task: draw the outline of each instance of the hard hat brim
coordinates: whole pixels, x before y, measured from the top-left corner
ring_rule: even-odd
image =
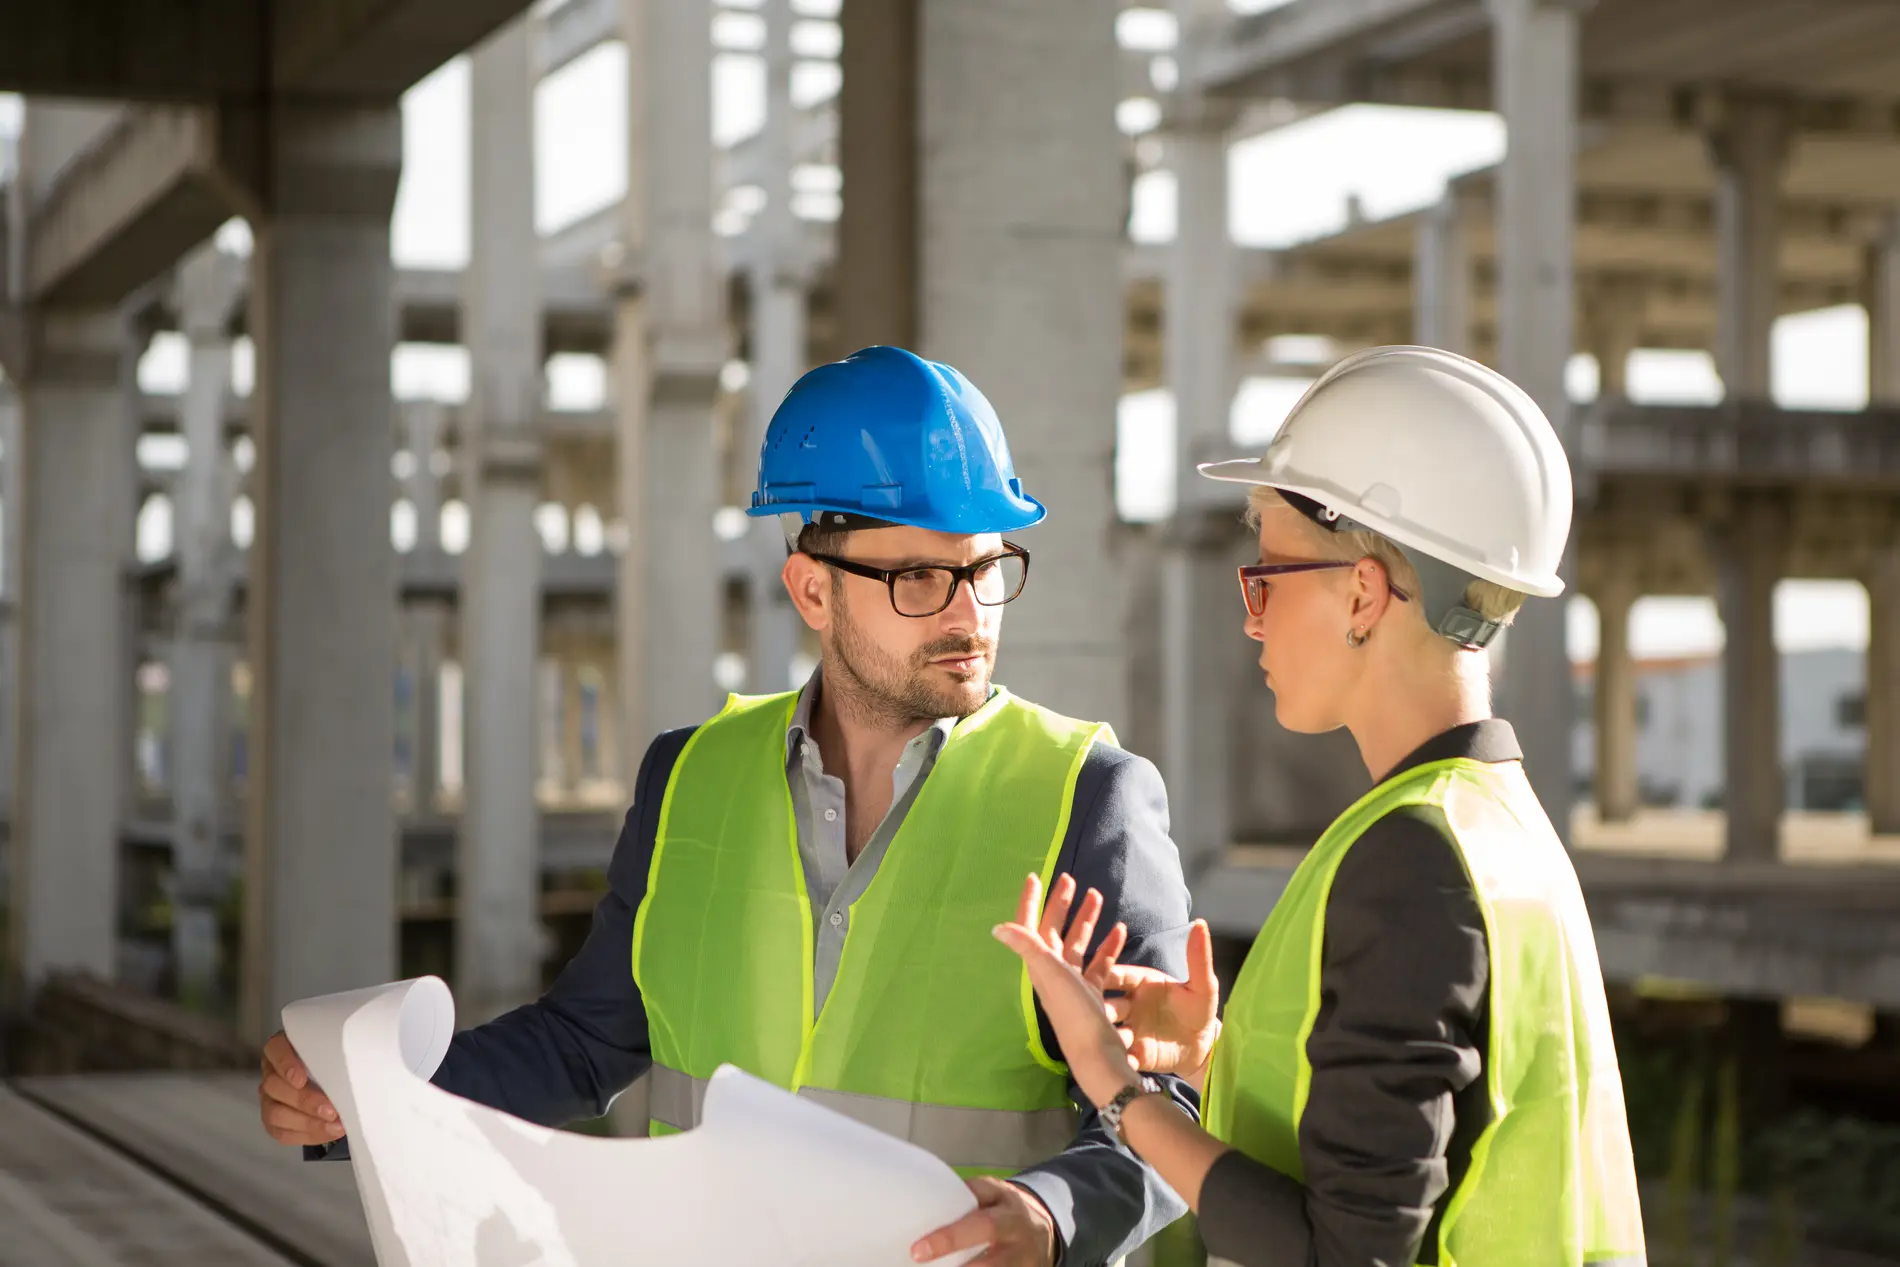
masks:
[[[789,514],[802,515],[808,524],[816,513],[827,511],[873,518],[895,526],[910,526],[952,535],[969,536],[1017,532],[1041,523],[1047,516],[1047,509],[1042,503],[1025,494],[1020,499],[1000,496],[985,500],[985,504],[966,507],[963,513],[948,516],[933,513],[907,514],[900,509],[872,508],[839,501],[773,502],[747,507],[744,513],[753,518],[776,517]]]
[[[1197,470],[1203,477],[1215,481],[1267,487],[1309,497],[1405,547],[1414,549],[1477,577],[1537,597],[1558,597],[1566,590],[1563,580],[1554,573],[1536,575],[1515,573],[1469,557],[1449,557],[1443,543],[1434,541],[1411,526],[1360,506],[1334,489],[1297,479],[1270,478],[1262,473],[1263,461],[1258,458],[1243,458],[1197,464]]]

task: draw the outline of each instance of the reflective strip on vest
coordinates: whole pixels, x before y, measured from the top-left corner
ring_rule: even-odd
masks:
[[[1073,1142],[1080,1118],[1072,1108],[1018,1112],[915,1103],[806,1086],[796,1094],[890,1136],[918,1145],[953,1167],[1023,1170],[1060,1153]],[[650,1117],[680,1132],[698,1127],[709,1081],[657,1064],[652,1068]]]
[[[1450,1267],[1642,1267],[1645,1245],[1620,1076],[1594,936],[1574,869],[1519,766],[1455,759],[1418,766],[1377,787],[1333,823],[1304,859],[1265,922],[1231,991],[1207,1086],[1205,1120],[1212,1134],[1294,1180],[1305,1181],[1298,1134],[1313,1076],[1306,1049],[1320,1010],[1324,919],[1332,882],[1347,851],[1374,821],[1408,807],[1441,815],[1483,915],[1488,949],[1486,1090],[1493,1117],[1474,1141],[1466,1174],[1443,1208],[1435,1261]]]

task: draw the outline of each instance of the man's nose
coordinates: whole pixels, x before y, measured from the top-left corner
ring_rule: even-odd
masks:
[[[982,607],[976,600],[973,586],[969,581],[958,582],[948,605],[938,617],[946,632],[968,633],[974,631],[982,621]]]

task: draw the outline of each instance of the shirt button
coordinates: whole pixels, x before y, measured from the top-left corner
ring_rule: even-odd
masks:
[[[830,925],[834,928],[840,927],[845,920],[841,912],[833,912],[829,918]]]
[[[826,809],[823,815],[825,822],[835,822],[838,816],[836,809]]]

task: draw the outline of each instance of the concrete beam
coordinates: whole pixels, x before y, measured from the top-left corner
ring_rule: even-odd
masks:
[[[1721,993],[1754,997],[1832,997],[1888,1008],[1900,1006],[1900,935],[1891,914],[1900,895],[1891,867],[1836,868],[1634,860],[1580,854],[1574,858],[1589,908],[1605,978],[1628,983],[1659,977],[1695,983]],[[1298,856],[1294,850],[1239,849],[1193,884],[1194,910],[1220,934],[1251,938],[1287,884]]]
[[[1874,900],[1843,907],[1789,901],[1785,893],[1779,896],[1633,890],[1585,882],[1601,966],[1607,979],[1631,982],[1656,976],[1691,982],[1726,995],[1763,998],[1822,997],[1851,1000],[1885,1008],[1900,1006],[1900,940],[1894,936],[1893,894],[1889,877],[1859,875]],[[1843,890],[1854,882],[1843,876],[1835,885]]]
[[[552,74],[598,45],[619,35],[619,10],[617,0],[565,0],[537,22],[531,37],[534,77],[539,78]]]
[[[1321,63],[1336,63],[1342,55],[1374,39],[1396,41],[1399,47],[1419,48],[1420,38],[1451,18],[1465,24],[1475,17],[1481,30],[1485,16],[1479,0],[1301,0],[1290,5],[1236,19],[1228,29],[1192,51],[1183,68],[1190,83],[1209,93],[1237,93],[1270,76],[1286,74]]]
[[[52,97],[88,97],[183,102],[254,96],[262,90],[265,69],[258,55],[272,7],[257,0],[178,0],[160,5],[143,0],[63,0],[59,3],[23,3],[0,6],[0,90]]]
[[[1599,476],[1640,476],[1653,479],[1692,478],[1711,484],[1741,486],[1777,483],[1900,492],[1900,407],[1890,406],[1855,413],[1785,410],[1766,402],[1727,402],[1713,406],[1646,406],[1604,399],[1581,411],[1574,456],[1580,467]]]
[[[271,28],[272,86],[278,93],[366,103],[393,103],[404,90],[457,54],[479,42],[527,7],[526,0],[331,0],[327,3],[277,3]]]
[[[1485,29],[1484,8],[1480,0],[1301,0],[1277,9],[1234,19],[1226,29],[1185,45],[1180,53],[1185,85],[1215,95],[1283,99],[1314,105],[1366,103],[1469,110],[1496,109],[1491,65],[1423,58],[1469,41]],[[1598,74],[1585,65],[1579,78],[1577,100],[1580,119],[1593,122],[1659,126],[1700,131],[1717,110],[1706,76],[1673,82]],[[1804,133],[1884,139],[1900,138],[1900,93],[1860,95],[1794,91],[1784,96],[1796,129]]]
[[[237,115],[208,107],[160,106],[131,111],[94,144],[63,168],[52,186],[32,200],[24,259],[24,299],[42,306],[62,307],[115,304],[172,266],[183,253],[206,238],[241,207],[241,192],[229,175],[233,156],[247,153]]]

